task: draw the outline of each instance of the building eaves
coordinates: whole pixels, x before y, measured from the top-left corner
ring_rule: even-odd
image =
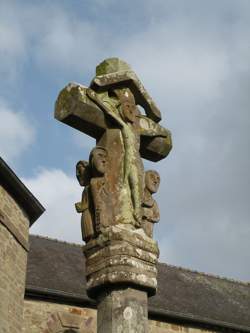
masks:
[[[8,166],[4,160],[0,156],[0,183],[5,189],[13,198],[20,206],[25,212],[29,218],[30,226],[41,216],[45,209],[41,204],[17,176],[12,169]]]

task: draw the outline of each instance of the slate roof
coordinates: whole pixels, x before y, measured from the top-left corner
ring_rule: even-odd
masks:
[[[222,327],[237,331],[250,332],[250,284],[218,277],[181,268],[160,263],[158,267],[158,290],[157,295],[149,298],[149,317],[153,318],[158,317],[162,319],[185,323],[191,322],[195,325],[201,325],[207,327]],[[33,297],[46,298],[56,301],[95,307],[94,302],[87,297],[85,286],[84,259],[80,245],[67,243],[38,236],[30,236],[30,250],[28,258],[26,289],[26,297]]]

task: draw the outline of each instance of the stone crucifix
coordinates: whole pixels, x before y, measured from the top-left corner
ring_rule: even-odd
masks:
[[[99,229],[106,226],[121,224],[126,224],[137,227],[141,227],[143,193],[144,189],[144,171],[141,157],[155,162],[167,156],[171,148],[171,139],[170,132],[162,127],[158,123],[161,119],[161,113],[134,73],[127,64],[116,58],[104,60],[97,68],[96,75],[89,88],[83,86],[79,84],[70,84],[61,91],[56,103],[55,118],[95,138],[98,146],[105,149],[107,153],[107,167],[105,171],[105,179],[107,196],[105,206],[108,207],[109,213],[105,208],[98,212],[100,221],[92,223],[99,223]],[[83,235],[84,240],[95,237],[94,226],[92,235]],[[141,114],[138,105],[145,109],[145,115]]]
[[[135,74],[125,62],[117,58],[112,58],[104,60],[96,69],[96,76],[88,87],[79,84],[71,83],[62,90],[57,98],[55,110],[55,119],[67,124],[96,139],[96,146],[91,152],[88,161],[82,160],[78,162],[76,168],[77,178],[80,184],[84,189],[81,202],[76,204],[76,210],[82,214],[82,235],[85,242],[84,251],[86,262],[87,289],[89,296],[98,300],[98,321],[101,317],[102,309],[106,309],[106,302],[110,302],[107,297],[102,297],[105,290],[109,290],[113,306],[118,292],[126,304],[130,297],[126,293],[130,295],[140,293],[143,289],[143,295],[154,294],[156,287],[156,264],[159,252],[157,245],[152,238],[153,232],[152,223],[159,221],[159,211],[156,203],[152,196],[158,189],[160,179],[158,173],[151,170],[144,173],[142,158],[156,162],[166,157],[172,148],[171,135],[169,131],[160,125],[161,113]],[[133,314],[143,313],[143,318],[134,321],[135,318],[127,321],[121,332],[129,332],[126,327],[137,324],[136,332],[147,332],[147,316],[143,300],[141,313],[138,305],[130,307]],[[111,327],[97,332],[117,332],[114,330],[116,319],[112,318]],[[134,290],[132,294],[128,289],[122,293],[118,286],[127,287],[133,286]]]

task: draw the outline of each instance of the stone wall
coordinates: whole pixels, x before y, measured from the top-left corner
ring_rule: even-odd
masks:
[[[52,333],[61,332],[59,333],[67,332],[67,330],[72,329],[71,332],[80,333],[96,333],[96,310],[87,308],[83,308],[61,304],[52,303],[43,301],[25,300],[24,309],[24,324],[23,333]],[[215,333],[215,331],[211,331],[195,328],[151,320],[150,319],[149,333]]]
[[[16,333],[21,331],[23,315],[23,301],[25,285],[26,265],[27,261],[28,239],[29,222],[23,211],[16,203],[10,195],[6,192],[4,188],[0,186],[0,296],[0,333]]]
[[[71,329],[70,333],[71,332],[84,333],[96,333],[96,311],[92,309],[78,307],[61,304],[52,303],[41,301],[25,300],[24,309],[24,322],[23,333],[47,333],[66,332]]]
[[[161,322],[158,321],[150,320],[150,326],[149,333],[215,333],[219,331],[214,331],[197,328],[193,328],[193,327],[179,325],[171,323]]]

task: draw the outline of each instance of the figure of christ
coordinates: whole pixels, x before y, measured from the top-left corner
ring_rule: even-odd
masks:
[[[159,187],[160,181],[160,177],[157,171],[151,170],[149,170],[145,172],[145,185],[143,201],[142,205],[143,209],[142,218],[142,225],[145,232],[149,237],[153,237],[153,227],[154,223],[157,223],[160,219],[159,209],[157,204],[155,200],[153,199],[152,194],[157,192]]]
[[[75,207],[78,213],[82,213],[81,219],[81,223],[82,239],[86,242],[95,237],[94,219],[92,198],[90,188],[90,172],[89,163],[86,161],[79,161],[76,165],[76,176],[80,185],[85,187],[82,193],[82,198],[81,202],[75,203]]]
[[[128,221],[136,227],[141,227],[141,207],[143,192],[143,164],[141,159],[139,150],[140,144],[140,137],[138,127],[138,119],[139,111],[135,103],[134,97],[129,88],[125,88],[123,89],[116,89],[112,92],[115,100],[116,100],[116,108],[110,101],[113,96],[102,100],[102,104],[99,103],[106,115],[112,118],[121,129],[124,148],[123,177],[122,184],[123,182],[123,187],[122,192],[127,187],[130,189],[130,200],[132,200],[133,213],[134,221]],[[126,215],[126,210],[128,206],[124,203],[125,208],[123,214],[125,218]],[[122,199],[123,202],[128,200],[125,195]],[[103,109],[103,104],[106,106]]]

